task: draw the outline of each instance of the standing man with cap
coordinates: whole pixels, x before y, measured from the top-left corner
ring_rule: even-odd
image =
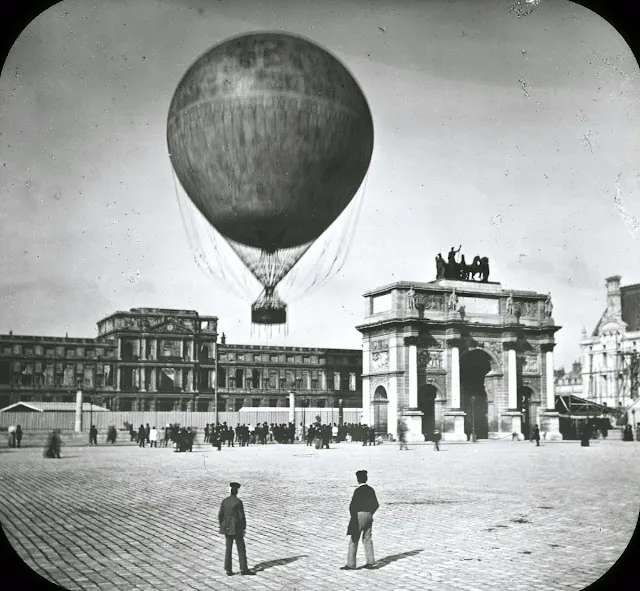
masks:
[[[244,535],[246,528],[246,522],[243,503],[237,496],[238,491],[241,485],[235,482],[230,483],[231,494],[222,501],[218,516],[221,534],[225,535],[226,543],[225,563],[224,567],[227,575],[230,576],[233,574],[232,567],[232,551],[234,539],[236,544],[239,560],[242,575],[255,575],[256,573],[248,569],[244,539]]]
[[[350,537],[349,541],[347,565],[340,570],[352,570],[356,568],[356,559],[359,539],[361,534],[366,556],[366,564],[364,568],[373,568],[375,564],[372,537],[373,514],[378,510],[379,504],[374,489],[366,484],[368,478],[367,471],[361,470],[356,472],[356,477],[359,485],[354,492],[349,509],[351,516],[347,532]]]

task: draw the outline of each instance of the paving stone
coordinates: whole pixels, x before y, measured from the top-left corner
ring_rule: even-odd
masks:
[[[45,459],[37,447],[0,452],[0,519],[10,541],[23,560],[43,576],[69,589],[203,589],[334,590],[373,588],[384,590],[478,590],[492,588],[564,590],[583,588],[603,575],[624,551],[632,535],[638,513],[637,489],[640,484],[640,444],[602,440],[585,449],[575,443],[543,444],[488,442],[444,446],[440,453],[427,446],[413,446],[408,453],[388,444],[372,448],[339,443],[330,450],[316,450],[300,445],[273,445],[214,450],[199,444],[192,453],[178,454],[169,449],[142,449],[129,445],[67,448],[61,460]],[[373,570],[339,571],[346,562],[348,509],[357,469],[367,469],[382,506],[374,518],[373,537],[378,567]],[[248,520],[246,540],[249,563],[259,571],[256,577],[228,576],[223,572],[224,538],[218,534],[217,510],[231,480],[239,480]],[[364,549],[359,549],[359,565],[364,563]],[[238,569],[236,550],[233,568]]]

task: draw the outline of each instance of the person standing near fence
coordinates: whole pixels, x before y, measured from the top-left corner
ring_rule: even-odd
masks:
[[[9,426],[8,431],[8,444],[10,448],[15,448],[16,446],[16,426],[12,424],[12,425]]]
[[[219,511],[218,517],[220,529],[220,534],[225,535],[226,544],[224,568],[227,575],[229,576],[233,575],[232,564],[232,553],[234,540],[237,549],[240,567],[242,575],[255,575],[256,573],[248,568],[244,538],[246,527],[246,518],[242,501],[236,496],[241,485],[235,481],[230,484],[230,495],[222,501]]]
[[[21,441],[23,437],[23,432],[21,428],[21,425],[17,424],[15,434],[17,448],[21,448]]]
[[[97,439],[98,431],[95,425],[91,425],[89,433],[90,443],[90,445],[97,445]]]
[[[141,424],[138,430],[138,443],[139,447],[145,447],[146,437],[145,429],[143,424]]]
[[[158,433],[158,431],[155,426],[153,426],[150,431],[150,436],[149,434],[150,441],[149,445],[151,446],[149,447],[157,447]]]

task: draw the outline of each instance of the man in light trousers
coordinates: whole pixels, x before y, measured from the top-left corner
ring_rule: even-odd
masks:
[[[361,470],[355,473],[359,485],[354,492],[349,508],[350,514],[350,520],[347,533],[350,537],[349,540],[347,565],[340,570],[352,570],[356,568],[356,559],[359,540],[361,536],[365,550],[366,560],[365,568],[375,568],[374,552],[372,540],[372,532],[373,516],[379,507],[379,504],[374,489],[366,484],[368,478],[367,471]]]

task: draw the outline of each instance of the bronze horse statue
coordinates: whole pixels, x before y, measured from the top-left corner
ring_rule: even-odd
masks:
[[[469,274],[471,279],[474,280],[476,279],[477,274],[482,282],[487,282],[489,275],[489,262],[488,257],[484,257],[476,256],[473,260],[472,264],[469,268]]]

